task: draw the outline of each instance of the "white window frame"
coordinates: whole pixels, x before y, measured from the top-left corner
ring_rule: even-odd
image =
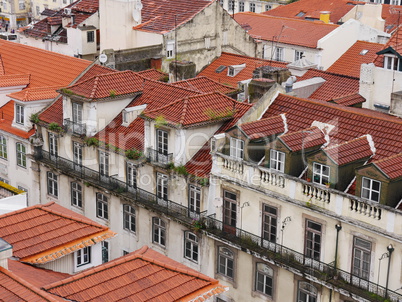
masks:
[[[95,31],[87,31],[87,43],[94,43],[95,41]]]
[[[299,302],[317,302],[317,289],[311,284],[307,282],[303,281],[299,281],[298,283],[297,300]]]
[[[305,224],[305,249],[304,253],[306,257],[319,261],[321,257],[322,252],[321,248],[322,246],[323,228],[322,224],[319,223],[312,220],[306,219]]]
[[[230,157],[232,157],[238,159],[243,159],[244,153],[244,142],[243,140],[231,137],[230,138]]]
[[[71,182],[71,205],[80,208],[82,208],[82,187],[80,183],[76,182]]]
[[[88,247],[85,247],[76,251],[76,259],[77,267],[92,263],[91,262],[91,246],[86,246]]]
[[[126,204],[124,204],[123,207],[123,229],[133,233],[136,233],[136,211],[134,207],[130,205]]]
[[[233,12],[235,9],[235,0],[229,0],[228,3],[228,10],[229,12]]]
[[[82,149],[83,149],[81,144],[77,142],[73,142],[73,162],[76,164],[81,166],[82,164]]]
[[[137,168],[134,164],[127,162],[126,165],[126,181],[128,186],[135,188],[137,188]]]
[[[161,219],[162,218],[157,217],[153,217],[152,220],[152,242],[159,245],[160,246],[165,247],[166,245],[166,222]]]
[[[58,154],[58,150],[57,135],[51,132],[48,133],[49,147],[49,151],[50,155],[56,156],[57,158]]]
[[[102,258],[102,263],[106,263],[109,262],[110,258],[110,250],[109,245],[110,247],[109,241],[105,240],[101,242]]]
[[[103,176],[109,176],[109,155],[108,153],[103,151],[99,151],[99,173]]]
[[[229,249],[225,247],[219,247],[218,250],[217,273],[231,279],[234,279],[235,269],[234,257],[234,253]]]
[[[7,159],[7,140],[5,136],[1,135],[0,138],[0,158],[5,159]]]
[[[198,263],[199,257],[199,240],[197,235],[189,231],[185,231],[184,238],[184,257],[189,260],[194,261],[192,262]]]
[[[16,103],[15,106],[15,119],[16,123],[24,125],[24,106],[21,105]]]
[[[156,194],[159,199],[168,200],[168,175],[158,172],[157,173],[157,190]]]
[[[353,249],[352,270],[352,274],[368,281],[370,277],[370,266],[371,260],[372,244],[371,242],[358,237],[353,237]]]
[[[57,198],[58,196],[58,182],[57,175],[54,173],[50,171],[48,171],[47,174],[47,194]]]
[[[158,129],[156,132],[156,138],[157,152],[163,154],[163,155],[167,155],[168,153],[168,132],[164,130]]]
[[[330,167],[321,163],[313,162],[313,176],[312,178],[314,183],[325,185],[325,184],[329,183],[330,177]]]
[[[386,55],[388,54],[384,55],[384,69],[397,71],[401,71],[401,60],[397,57],[394,55]]]
[[[255,3],[251,3],[249,4],[250,12],[255,12],[256,10],[256,4]]]
[[[370,178],[364,177],[362,177],[361,190],[361,197],[367,200],[373,201],[374,202],[378,202],[380,201],[381,187],[381,182]],[[376,184],[374,183],[378,183],[378,190],[373,189],[373,184]],[[377,194],[378,196],[377,201],[374,197],[373,199],[373,194]],[[368,181],[368,186],[365,186],[365,181]]]
[[[245,2],[243,1],[239,1],[239,12],[244,12],[245,10]]]
[[[24,144],[17,142],[16,145],[17,164],[17,165],[21,167],[26,168],[26,148]]]
[[[304,55],[304,51],[296,50],[295,51],[295,56],[294,61],[296,61],[302,59],[302,58]]]
[[[171,40],[169,41],[167,41],[166,46],[166,58],[170,59],[175,57],[175,41]]]
[[[256,263],[255,287],[255,291],[262,294],[267,296],[273,298],[274,292],[274,272],[272,268],[267,265],[263,263]]]
[[[201,188],[197,186],[190,184],[189,187],[189,211],[195,213],[200,213],[201,197]]]
[[[73,123],[78,124],[82,124],[83,110],[83,105],[80,103],[73,102],[72,105],[72,115]]]
[[[284,173],[285,163],[286,158],[286,154],[283,152],[272,149],[270,151],[270,168],[277,171]]]
[[[109,215],[108,206],[108,198],[104,194],[97,192],[96,195],[96,216],[99,218],[106,220],[108,220]]]
[[[275,47],[275,61],[282,61],[280,62],[284,61],[284,48],[282,47]]]

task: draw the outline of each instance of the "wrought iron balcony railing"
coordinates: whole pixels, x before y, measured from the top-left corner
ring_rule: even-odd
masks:
[[[65,131],[71,133],[82,135],[86,134],[86,124],[82,123],[78,123],[74,122],[69,119],[64,119],[64,123]]]
[[[167,165],[172,162],[173,162],[173,153],[165,154],[151,148],[148,148],[147,151],[147,157],[150,162],[163,165]]]
[[[333,263],[328,264],[317,260],[306,257],[305,255],[284,246],[238,228],[231,226],[227,229],[222,221],[215,219],[214,215],[206,216],[206,212],[197,213],[191,212],[188,207],[181,205],[170,200],[165,200],[160,198],[155,194],[142,189],[130,186],[125,182],[119,180],[113,177],[101,175],[99,172],[88,168],[61,157],[56,157],[51,155],[46,151],[42,151],[35,159],[49,165],[61,170],[69,176],[82,178],[87,182],[94,185],[98,185],[108,190],[112,190],[122,195],[127,198],[132,199],[148,207],[171,216],[190,226],[194,219],[202,219],[203,223],[203,231],[221,239],[228,241],[238,246],[245,251],[249,250],[268,258],[281,265],[291,267],[302,272],[307,276],[313,277],[328,283],[333,286],[347,290],[357,295],[372,301],[387,301],[397,302],[402,301],[402,295],[350,273],[334,267]]]

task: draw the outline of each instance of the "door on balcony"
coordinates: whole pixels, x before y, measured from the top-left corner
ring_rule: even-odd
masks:
[[[58,149],[57,136],[53,133],[49,133],[48,137],[49,141],[49,152],[51,160],[55,161],[57,159],[58,153]]]
[[[276,243],[277,237],[277,208],[270,206],[266,204],[263,204],[262,209],[262,236],[264,240],[264,245],[265,247],[270,246],[269,242]],[[275,244],[274,243],[273,248],[275,248]]]
[[[353,261],[352,274],[369,281],[370,272],[371,250],[371,241],[364,240],[358,237],[354,237],[353,254]]]
[[[311,258],[315,260],[320,260],[321,241],[322,235],[322,225],[313,221],[307,219],[306,221],[305,246],[305,255],[307,258]]]
[[[80,143],[76,142],[74,142],[73,145],[73,156],[74,170],[77,171],[81,172],[82,166],[82,147]]]
[[[81,131],[83,111],[83,107],[81,103],[72,103],[72,114],[73,126],[72,124],[73,133],[75,133],[82,134]]]
[[[224,231],[232,234],[236,234],[237,212],[237,195],[234,193],[228,191],[224,191],[223,210],[223,227]]]
[[[156,190],[157,200],[158,204],[165,205],[166,205],[168,198],[168,176],[164,174],[158,172],[157,175],[157,185]]]
[[[99,154],[99,166],[100,180],[103,182],[107,183],[109,180],[109,154],[105,152],[100,151]]]
[[[163,130],[158,129],[156,133],[157,155],[156,153],[157,158],[156,161],[162,163],[167,164],[168,162],[168,136],[168,132]]]

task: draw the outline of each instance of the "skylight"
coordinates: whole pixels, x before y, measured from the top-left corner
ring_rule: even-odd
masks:
[[[369,51],[370,50],[364,49],[360,52],[360,55],[366,55]]]
[[[303,17],[305,14],[305,12],[301,11],[295,16],[298,17]]]
[[[215,72],[217,73],[221,73],[226,67],[227,66],[222,65],[218,67]]]

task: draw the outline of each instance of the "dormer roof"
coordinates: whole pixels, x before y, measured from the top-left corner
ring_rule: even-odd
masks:
[[[28,86],[30,83],[30,75],[28,74],[10,74],[8,75],[0,75],[0,87],[7,87],[24,86]]]
[[[282,135],[277,138],[284,143],[290,151],[296,152],[305,149],[309,149],[315,147],[319,148],[327,142],[324,134],[319,128],[315,127],[310,127],[301,130],[287,133]]]
[[[340,97],[332,99],[331,101],[339,105],[347,106],[351,106],[364,103],[366,100],[365,98],[358,93],[354,93],[354,94],[347,95]]]
[[[178,86],[197,91],[201,93],[218,92],[225,94],[229,94],[234,92],[237,90],[236,89],[228,85],[223,84],[204,76],[200,76],[198,77],[189,79],[172,83],[172,85],[177,86]]]
[[[280,115],[274,116],[255,121],[241,124],[238,126],[245,135],[251,140],[253,140],[271,136],[276,135],[287,132],[287,127],[285,113]]]
[[[383,67],[384,65],[384,54],[389,53],[393,54],[399,57],[401,57],[402,51],[402,27],[400,26],[399,26],[392,35],[388,42],[383,46],[383,50],[379,51],[374,61],[374,64],[378,67]]]
[[[55,91],[61,87],[57,86],[55,87],[43,87],[29,88],[16,92],[6,95],[9,97],[15,100],[26,102],[42,100],[54,99],[59,93]]]
[[[385,175],[390,179],[394,179],[402,177],[402,153],[399,153],[392,156],[387,157],[377,161],[374,161],[372,164],[382,171],[384,175]]]

